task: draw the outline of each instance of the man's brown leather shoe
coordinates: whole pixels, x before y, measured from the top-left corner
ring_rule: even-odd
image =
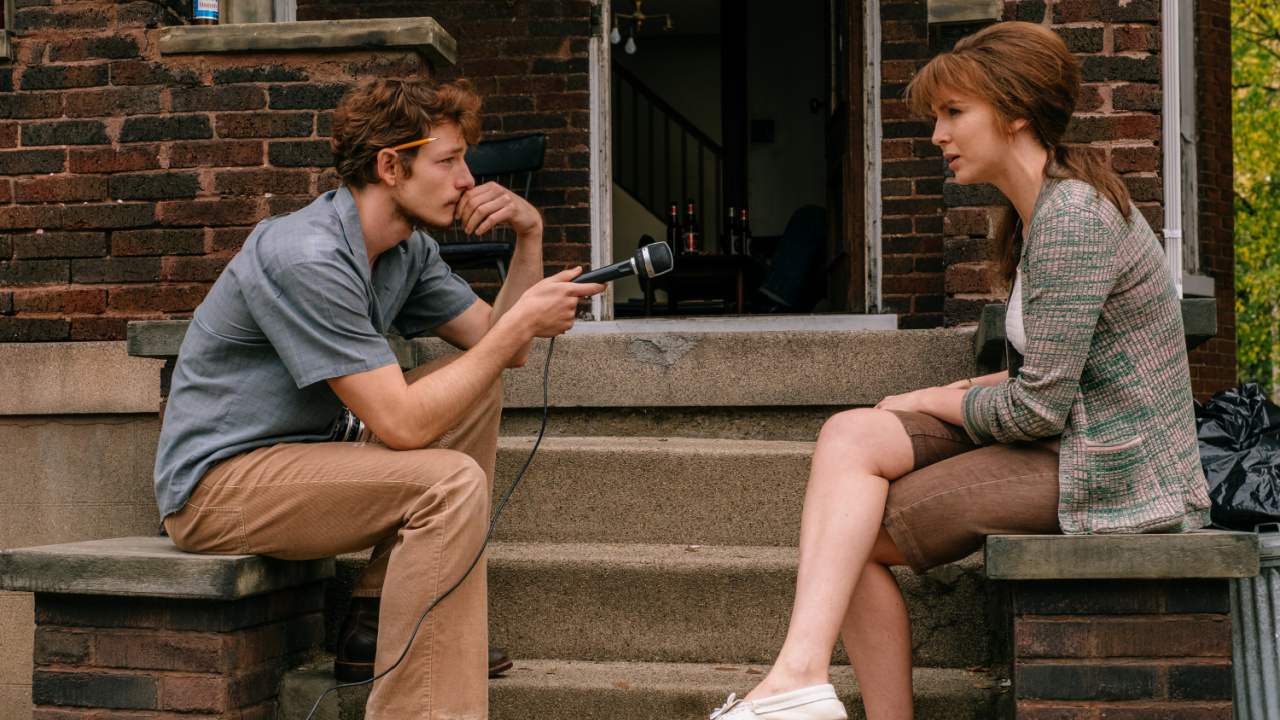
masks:
[[[373,677],[376,648],[380,598],[353,597],[349,610],[339,630],[336,656],[334,666],[334,675],[337,680],[344,683],[367,681]],[[490,646],[488,650],[488,677],[496,677],[513,666],[513,662],[505,650]]]
[[[504,649],[490,646],[488,650],[488,677],[493,678],[513,667],[513,662],[506,651]]]

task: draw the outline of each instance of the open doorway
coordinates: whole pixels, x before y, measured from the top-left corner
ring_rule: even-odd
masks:
[[[796,314],[865,311],[864,191],[861,4],[852,0],[793,0],[784,7],[760,0],[646,0],[614,0],[608,28],[617,30],[609,81],[613,176],[612,229],[614,259],[630,257],[642,242],[671,240],[694,252],[677,257],[676,272],[647,289],[633,278],[615,283],[613,317],[688,315]],[[698,236],[689,243],[691,204]],[[638,26],[631,17],[637,10],[645,17]]]

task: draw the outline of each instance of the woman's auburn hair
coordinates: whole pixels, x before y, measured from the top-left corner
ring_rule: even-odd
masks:
[[[1087,147],[1063,145],[1062,140],[1075,109],[1080,86],[1079,63],[1056,33],[1038,24],[1012,21],[991,25],[958,41],[953,50],[936,56],[912,79],[905,93],[915,115],[933,121],[933,109],[952,95],[968,96],[992,106],[997,116],[1009,122],[1021,119],[1049,154],[1045,169],[1046,177],[1077,180],[1089,184],[1113,203],[1127,222],[1131,220],[1130,194],[1120,177]],[[1011,285],[1021,254],[1024,231],[1017,213],[1009,210],[996,232],[999,278]]]
[[[345,94],[333,116],[330,144],[338,174],[344,183],[357,188],[380,182],[376,172],[377,155],[380,150],[429,137],[433,128],[444,123],[456,123],[469,146],[478,143],[481,135],[480,98],[467,80],[457,80],[438,85],[421,78],[399,80],[382,78],[354,88]],[[402,169],[408,176],[420,146],[397,152]]]

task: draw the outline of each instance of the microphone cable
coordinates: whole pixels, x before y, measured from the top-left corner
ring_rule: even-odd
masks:
[[[494,512],[481,548],[461,578],[428,605],[419,618],[400,656],[390,667],[367,680],[349,683],[337,684],[325,690],[317,700],[304,720],[311,720],[326,695],[335,690],[369,684],[385,676],[395,669],[405,658],[427,614],[440,602],[447,597],[462,584],[476,566],[486,550],[499,516],[528,468],[543,438],[549,414],[548,393],[549,370],[556,337],[550,340],[544,367],[543,380],[543,413],[541,425],[536,442],[528,457]]]

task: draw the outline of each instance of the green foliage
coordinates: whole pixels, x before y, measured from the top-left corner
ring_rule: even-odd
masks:
[[[1280,299],[1280,3],[1275,0],[1234,0],[1232,7],[1233,104],[1237,342],[1238,375],[1242,382],[1257,382],[1265,388],[1272,387],[1273,363],[1280,358],[1280,338],[1276,338],[1276,314]]]

